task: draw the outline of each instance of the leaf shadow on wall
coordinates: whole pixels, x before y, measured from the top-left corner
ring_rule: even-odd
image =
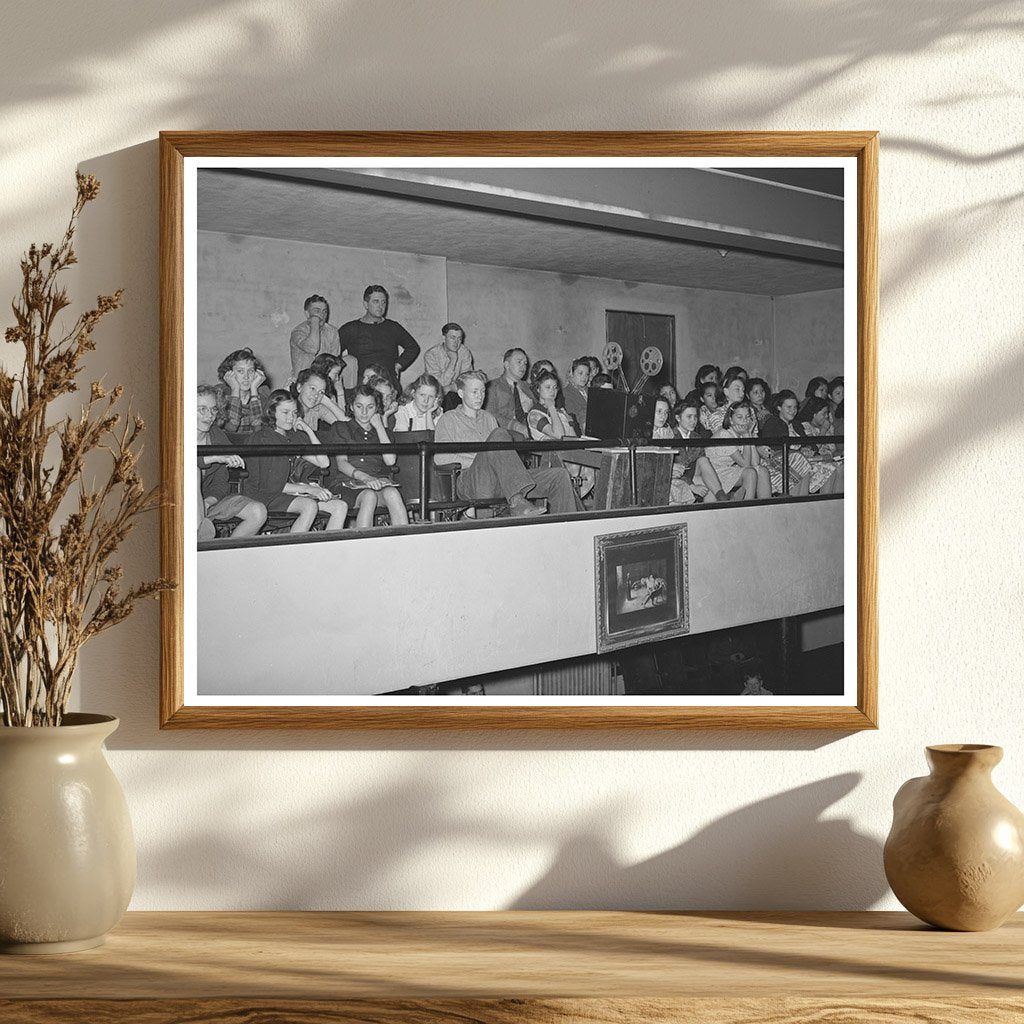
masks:
[[[665,851],[631,865],[613,853],[631,821],[640,821],[626,791],[595,798],[587,780],[579,775],[563,780],[574,810],[568,814],[524,814],[518,794],[501,799],[503,783],[491,776],[481,785],[501,806],[477,808],[467,794],[476,787],[468,777],[455,784],[417,770],[395,779],[355,780],[344,768],[317,761],[294,767],[297,785],[323,768],[320,784],[330,784],[330,771],[339,773],[333,803],[303,802],[301,792],[293,803],[252,802],[263,786],[259,778],[218,778],[201,793],[186,794],[162,773],[144,769],[134,777],[129,795],[139,807],[165,807],[169,798],[183,803],[168,841],[160,842],[149,829],[139,852],[140,894],[149,905],[159,904],[161,893],[188,891],[196,908],[216,897],[222,907],[313,910],[430,908],[477,909],[484,905],[516,909],[699,909],[713,906],[721,910],[868,909],[886,894],[879,842],[855,830],[847,817],[825,818],[829,808],[849,795],[861,781],[861,773],[847,773],[812,782],[742,806]],[[516,895],[516,883],[533,875],[538,879]],[[535,870],[539,851],[551,851],[545,867]]]
[[[1020,382],[1024,377],[1024,337],[1006,339],[998,345],[998,350],[1012,353],[983,375],[971,377],[958,391],[946,389],[940,412],[933,409],[921,426],[881,461],[882,491],[885,503],[896,507],[918,493],[950,460],[963,457],[968,446],[1005,433],[1021,420]]]
[[[847,796],[861,780],[861,773],[847,773],[803,785],[744,806],[721,817],[676,847],[636,864],[624,864],[611,852],[606,827],[578,835],[560,847],[547,873],[517,898],[509,909],[526,910],[566,908],[652,910],[698,906],[691,894],[699,890],[701,905],[727,910],[869,909],[889,890],[881,869],[881,846],[876,840],[855,830],[848,818],[822,819],[829,806]],[[673,884],[687,897],[673,899]]]
[[[9,107],[37,104],[41,97],[65,107],[85,95],[102,101],[105,83],[114,91],[139,54],[145,54],[152,95],[140,88],[130,100],[148,122],[171,128],[227,127],[234,111],[244,111],[246,128],[322,128],[334,122],[358,130],[380,124],[389,93],[403,98],[405,127],[437,122],[448,111],[463,125],[494,125],[504,95],[516,127],[552,126],[571,112],[584,122],[602,123],[623,97],[647,97],[647,117],[659,115],[658,98],[671,102],[671,123],[706,127],[711,108],[704,92],[689,91],[741,69],[764,68],[762,88],[722,95],[711,115],[748,128],[865,63],[882,58],[908,58],[962,36],[1011,33],[1021,27],[1013,0],[934,0],[928,5],[845,4],[822,7],[781,0],[752,5],[742,0],[723,0],[712,7],[695,0],[645,5],[641,17],[630,7],[596,6],[582,19],[573,0],[525,0],[515,5],[462,5],[458,14],[440,15],[432,5],[402,5],[401,21],[381,32],[386,13],[369,4],[252,5],[186,0],[153,8],[99,0],[57,34],[35,6],[16,5],[4,24],[11,46],[5,98]],[[552,89],[552,73],[578,62],[583,68],[579,90]],[[311,54],[346,40],[344,61],[310,59]],[[465,89],[474,80],[488,83],[487,89]],[[10,144],[24,145],[24,138],[14,133]],[[451,75],[451,59],[457,59],[459,75]]]

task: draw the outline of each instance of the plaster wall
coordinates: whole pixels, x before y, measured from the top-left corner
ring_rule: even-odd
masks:
[[[841,289],[773,297],[773,336],[775,340],[775,378],[769,380],[775,390],[791,389],[802,401],[807,384],[812,377],[823,376],[830,380],[843,373],[842,354],[843,307],[844,295]]]
[[[736,293],[682,288],[637,282],[448,262],[448,293],[451,318],[465,325],[477,365],[493,376],[500,372],[502,353],[513,345],[523,347],[533,359],[545,355],[554,361],[560,373],[566,374],[574,357],[591,354],[600,355],[607,341],[605,310],[614,310],[672,315],[676,322],[676,378],[687,390],[699,366],[707,361],[726,367],[737,362],[759,375],[772,367],[771,306],[768,297]]]
[[[205,653],[198,687],[201,694],[296,693],[322,694],[370,694],[596,653],[594,538],[606,533],[686,524],[690,632],[695,634],[735,625],[833,608],[843,603],[843,574],[834,554],[842,548],[843,502],[829,501],[759,508],[716,509],[651,516],[381,537],[309,544],[202,552],[198,559],[198,648]],[[444,597],[436,601],[409,600],[423,578],[449,581]],[[330,595],[309,580],[374,580],[376,585]],[[540,592],[546,583],[557,591],[557,616]],[[382,643],[366,642],[383,628],[395,633]]]
[[[249,346],[265,364],[271,384],[280,388],[291,375],[289,339],[291,329],[304,319],[303,302],[313,292],[329,299],[332,324],[336,327],[363,314],[362,292],[369,283],[384,283],[389,292],[389,316],[403,324],[424,349],[432,345],[445,319],[445,260],[440,257],[362,249],[205,231],[198,232],[197,275],[198,381],[217,382],[217,365],[230,351]]]
[[[425,350],[439,341],[439,326],[451,319],[464,325],[477,367],[496,377],[501,371],[502,353],[514,345],[524,347],[532,359],[550,357],[564,376],[576,356],[601,353],[606,342],[605,310],[666,314],[674,317],[676,334],[676,377],[685,392],[701,364],[741,365],[772,383],[783,372],[798,379],[804,367],[841,366],[842,291],[831,291],[776,298],[774,324],[770,297],[456,262],[441,257],[200,231],[197,262],[198,338],[198,380],[214,383],[219,362],[231,350],[248,346],[263,360],[273,386],[281,386],[291,374],[288,340],[291,329],[303,319],[302,302],[311,293],[325,294],[331,306],[331,321],[336,327],[362,312],[362,292],[367,283],[380,281],[390,289],[389,315],[403,324]],[[422,370],[422,357],[411,367],[406,380]],[[781,330],[781,349],[772,341]]]
[[[142,468],[151,482],[157,473],[159,386],[157,132],[162,129],[860,129],[880,130],[880,244],[879,443],[882,484],[879,588],[881,729],[870,733],[500,734],[418,733],[161,732],[156,728],[159,626],[155,602],[86,647],[81,663],[81,705],[121,716],[108,756],[127,790],[140,855],[135,908],[496,908],[501,907],[896,908],[881,871],[881,851],[897,786],[925,769],[923,746],[933,742],[997,742],[1007,750],[995,782],[1019,806],[1024,805],[1024,694],[1017,683],[1023,658],[1024,549],[1019,543],[1024,484],[1007,470],[1007,453],[1024,445],[1022,336],[1019,4],[978,0],[909,4],[651,0],[642,10],[605,0],[586,5],[559,0],[433,5],[207,0],[69,5],[49,0],[7,0],[0,79],[4,187],[0,200],[0,296],[15,293],[19,256],[29,243],[58,237],[71,205],[75,166],[100,176],[104,191],[83,218],[77,272],[67,281],[77,308],[124,284],[127,306],[100,326],[90,375],[124,382],[151,429]],[[129,578],[158,573],[156,520],[139,528],[123,556]],[[912,395],[905,379],[909,365],[925,368]],[[0,361],[13,361],[14,348],[0,344]]]

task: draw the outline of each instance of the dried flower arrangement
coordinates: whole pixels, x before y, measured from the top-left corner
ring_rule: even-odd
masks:
[[[59,725],[70,699],[72,679],[81,646],[97,634],[128,617],[137,601],[173,586],[162,578],[121,590],[122,568],[109,562],[140,515],[159,506],[159,489],[146,490],[137,471],[143,420],[128,409],[124,417],[113,410],[125,390],[120,384],[108,391],[95,380],[79,416],[49,421],[50,405],[59,398],[77,391],[83,355],[95,349],[93,333],[101,318],[121,306],[122,291],[97,298],[96,308],[81,314],[68,332],[56,326],[57,317],[71,302],[57,277],[77,261],[72,245],[79,215],[100,189],[96,178],[78,173],[76,203],[61,243],[32,246],[21,262],[22,287],[12,304],[16,325],[6,329],[6,342],[24,347],[24,364],[17,377],[0,369],[0,705],[4,726]],[[107,453],[111,461],[108,479],[100,485],[84,480],[85,460],[93,452]]]

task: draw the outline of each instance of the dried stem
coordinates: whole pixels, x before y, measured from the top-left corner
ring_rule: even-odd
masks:
[[[107,392],[101,382],[93,382],[80,416],[49,423],[50,405],[62,396],[76,392],[83,357],[96,346],[92,336],[98,321],[121,305],[122,290],[97,298],[96,306],[79,315],[70,331],[62,334],[55,327],[58,315],[71,304],[65,289],[59,285],[59,274],[78,261],[72,248],[79,215],[100,189],[93,176],[77,174],[77,198],[64,236],[58,244],[32,245],[21,262],[22,285],[12,304],[14,324],[5,331],[6,342],[23,346],[22,372],[15,377],[0,369],[0,708],[4,726],[59,724],[69,702],[74,671],[82,644],[128,616],[137,602],[173,585],[162,578],[119,591],[123,570],[110,562],[139,516],[159,506],[159,490],[146,490],[137,471],[144,422],[128,408],[123,418],[115,409],[124,392],[120,384]],[[110,473],[98,487],[83,480],[84,462],[93,453],[110,455]],[[61,447],[58,461],[47,457],[47,448],[55,437]],[[62,511],[77,484],[77,503],[71,512]]]

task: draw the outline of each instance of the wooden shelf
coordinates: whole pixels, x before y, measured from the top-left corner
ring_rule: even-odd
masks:
[[[129,913],[104,946],[73,955],[0,957],[0,1018],[5,1024],[47,1022],[237,1024],[323,1024],[327,1021],[394,1021],[403,1024],[557,1022],[707,1022],[737,1024],[791,1021],[835,1024],[912,1021],[1001,1023],[1024,1021],[1024,913],[992,933],[951,933],[932,930],[905,913],[631,913],[597,912],[416,913],[137,913]]]

